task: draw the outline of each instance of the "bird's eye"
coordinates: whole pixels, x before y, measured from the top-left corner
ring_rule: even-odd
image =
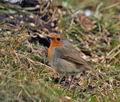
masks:
[[[57,38],[58,41],[60,41],[60,38]]]

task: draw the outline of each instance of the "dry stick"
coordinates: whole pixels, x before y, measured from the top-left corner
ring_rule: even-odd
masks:
[[[110,5],[102,9],[102,11],[105,10],[110,9],[116,7],[120,5],[120,2],[117,2],[117,3]]]
[[[118,45],[118,46],[114,48],[108,53],[106,57],[110,58],[110,61],[109,62],[117,55],[120,53],[118,50],[118,52],[114,54],[114,52],[116,52],[120,47],[120,45]],[[105,60],[104,58],[101,62],[103,62],[101,63],[105,62]]]
[[[120,45],[118,45],[118,46],[114,48],[109,52],[107,56],[111,56],[110,55],[112,56],[112,53],[116,51],[116,50],[120,48]]]
[[[109,52],[107,56],[110,58],[110,61],[109,62],[119,54],[120,52],[118,49],[120,48],[120,45],[119,45]],[[115,51],[116,53],[114,53]],[[118,50],[118,51],[117,50]],[[117,52],[116,51],[117,51]]]
[[[119,50],[114,54],[112,55],[109,62],[117,56],[120,52]]]

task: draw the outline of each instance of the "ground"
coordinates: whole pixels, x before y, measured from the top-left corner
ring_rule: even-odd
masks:
[[[40,8],[32,7],[24,7],[24,8],[19,5],[6,3],[0,3],[0,80],[0,101],[3,102],[40,102],[38,101],[47,102],[109,102],[120,102],[120,38],[120,5],[119,0],[109,0],[109,2],[106,0],[103,1],[99,0],[93,1],[95,0],[54,0],[50,2],[39,0]],[[60,75],[48,66],[47,53],[47,47],[49,46],[49,42],[46,42],[46,39],[42,39],[47,36],[50,32],[54,32],[59,34],[63,34],[65,38],[71,41],[76,49],[81,51],[83,58],[90,63],[91,66],[96,70],[97,74],[93,76],[89,73],[82,73],[78,76],[66,76]],[[45,40],[45,42],[42,41]]]

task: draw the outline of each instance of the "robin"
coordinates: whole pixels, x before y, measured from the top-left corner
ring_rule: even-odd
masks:
[[[64,39],[61,39],[60,35],[52,33],[53,34],[49,34],[48,36],[50,39],[50,45],[48,49],[48,57],[49,65],[54,68],[54,69],[60,73],[79,73],[83,71],[90,70],[91,70],[91,66],[81,57],[79,51],[73,48],[73,47],[69,41]]]

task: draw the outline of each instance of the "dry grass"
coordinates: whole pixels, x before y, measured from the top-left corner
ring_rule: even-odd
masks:
[[[7,24],[1,21],[0,26],[1,27],[0,32],[0,91],[0,102],[41,102],[39,101],[46,102],[120,102],[120,43],[120,28],[119,30],[120,21],[117,17],[116,13],[117,14],[119,9],[118,2],[112,3],[114,1],[109,2],[105,1],[101,3],[100,1],[88,2],[88,0],[81,1],[80,7],[75,5],[81,0],[76,0],[77,3],[73,0],[69,3],[68,1],[60,0],[60,3],[68,3],[69,7],[73,10],[73,15],[68,15],[62,19],[59,26],[63,29],[63,33],[64,33],[66,37],[74,41],[77,48],[81,48],[82,51],[90,55],[89,59],[97,72],[99,72],[99,77],[95,78],[89,75],[89,74],[81,76],[78,80],[74,80],[72,84],[72,81],[69,86],[65,85],[67,83],[63,81],[65,84],[56,82],[53,77],[57,74],[46,65],[43,65],[47,63],[47,57],[41,55],[41,45],[37,46],[28,42],[29,36],[27,32],[28,29],[24,26],[18,29],[14,29],[8,28]],[[91,5],[96,7],[95,11],[95,15],[93,15],[92,20],[96,22],[96,27],[87,33],[81,26],[81,25],[77,23],[73,23],[74,19],[73,16],[77,11],[82,10],[86,7]],[[40,63],[44,61],[44,64]]]

